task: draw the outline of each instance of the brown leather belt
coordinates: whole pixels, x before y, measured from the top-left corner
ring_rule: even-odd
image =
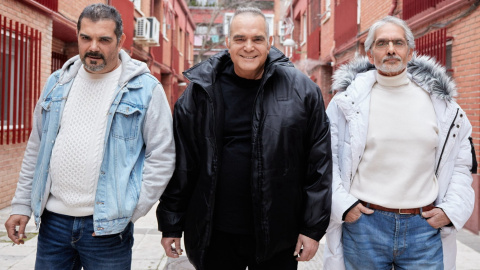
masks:
[[[402,209],[396,209],[388,208],[381,206],[369,203],[363,201],[359,201],[366,207],[372,209],[390,212],[401,214],[410,214],[417,215],[423,213],[421,212],[429,211],[435,208],[435,207],[432,202],[432,204],[422,207],[418,208]]]

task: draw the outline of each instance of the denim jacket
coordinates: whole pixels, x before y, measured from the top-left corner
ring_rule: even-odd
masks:
[[[93,216],[95,235],[107,235],[121,232],[130,221],[134,221],[147,213],[163,192],[173,172],[175,164],[175,154],[171,111],[163,89],[158,81],[152,76],[144,63],[132,59],[122,50],[119,55],[122,62],[122,71],[113,102],[109,108],[104,144],[104,153],[98,179]],[[51,155],[60,126],[63,110],[75,77],[82,64],[78,55],[68,61],[61,70],[57,71],[50,76],[35,109],[33,121],[33,129],[26,149],[15,196],[12,202],[12,214],[29,215],[33,212],[37,229],[50,192],[51,184],[49,173]]]

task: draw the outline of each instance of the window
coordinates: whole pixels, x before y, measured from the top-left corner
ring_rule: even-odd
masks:
[[[272,14],[265,14],[266,20],[268,24],[269,31],[269,35],[272,36],[274,35],[274,15]],[[228,31],[230,24],[230,22],[232,18],[234,13],[225,13],[224,18],[224,30],[223,32],[226,37],[228,35]]]
[[[61,54],[63,53],[52,52],[51,65],[51,71],[52,73],[57,70],[61,68],[66,61],[68,60],[67,55]]]
[[[301,46],[303,46],[307,41],[307,13],[305,12],[302,16],[302,31]]]
[[[447,44],[446,27],[441,29],[430,33],[416,39],[415,40],[416,52],[421,55],[427,55],[436,58],[437,62],[446,67],[451,69],[451,61],[450,63],[450,67],[447,66]]]
[[[34,107],[40,93],[40,65],[41,54],[40,50],[41,38],[41,33],[37,30],[28,27],[22,24],[8,20],[0,14],[0,125],[0,144],[5,144],[25,142],[28,138],[31,128],[31,120]]]
[[[169,15],[168,11],[164,10],[164,13],[162,17],[162,30],[163,38],[167,41],[168,41],[167,26],[167,16],[169,16]]]
[[[131,2],[133,2],[135,9],[140,10],[141,10],[141,0],[131,0]]]
[[[216,6],[217,4],[217,0],[192,0],[189,2],[189,6]]]

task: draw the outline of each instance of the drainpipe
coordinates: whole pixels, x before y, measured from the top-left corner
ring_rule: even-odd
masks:
[[[330,55],[332,62],[331,66],[334,67],[336,64],[336,60],[334,52],[335,48],[335,41],[333,41],[333,45],[330,51]]]
[[[392,16],[398,4],[398,0],[392,0],[391,8],[388,14],[388,15]]]

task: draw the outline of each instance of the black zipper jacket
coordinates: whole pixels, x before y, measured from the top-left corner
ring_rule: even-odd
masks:
[[[276,252],[295,246],[299,233],[319,241],[325,233],[330,220],[332,168],[329,124],[320,90],[309,78],[296,69],[278,49],[272,47],[267,58],[260,88],[257,94],[252,115],[252,164],[251,181],[254,215],[256,257],[259,262],[271,258]],[[223,120],[223,101],[216,76],[231,59],[228,52],[224,51],[189,69],[184,74],[191,82],[174,107],[174,131],[177,155],[175,172],[160,200],[157,210],[158,225],[164,237],[180,237],[184,231],[187,256],[196,269],[203,270],[205,254],[211,235],[216,186],[221,159]]]

